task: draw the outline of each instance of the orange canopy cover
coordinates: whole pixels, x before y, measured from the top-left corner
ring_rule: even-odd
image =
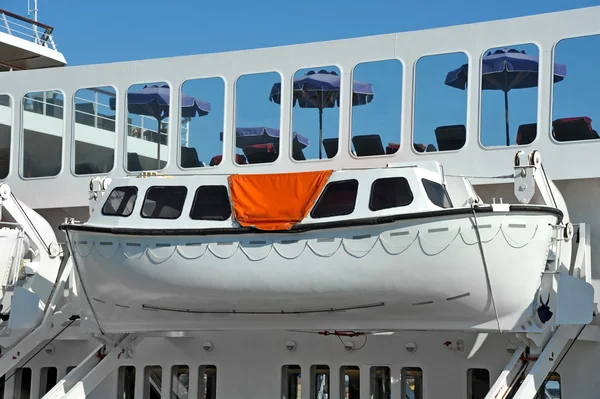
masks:
[[[229,178],[229,184],[234,218],[243,226],[252,226],[261,230],[287,230],[305,218],[324,187],[333,171],[321,171],[275,174],[232,175]]]

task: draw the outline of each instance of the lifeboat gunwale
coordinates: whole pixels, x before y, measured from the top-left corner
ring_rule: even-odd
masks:
[[[507,211],[495,209],[493,205],[484,204],[471,207],[449,208],[428,211],[376,217],[351,219],[305,224],[298,224],[287,230],[262,230],[252,227],[248,227],[188,228],[175,228],[169,229],[149,227],[136,228],[95,226],[88,224],[63,224],[59,226],[59,230],[67,230],[126,235],[162,236],[190,236],[233,235],[260,234],[269,234],[273,235],[303,233],[310,231],[336,229],[340,228],[390,224],[398,221],[416,219],[424,219],[448,216],[465,215],[476,213],[499,213],[526,212],[552,214],[557,217],[557,224],[562,223],[563,213],[560,209],[544,205],[510,204]]]

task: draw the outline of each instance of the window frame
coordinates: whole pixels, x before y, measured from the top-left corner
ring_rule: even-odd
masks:
[[[140,217],[144,219],[155,220],[176,220],[180,218],[183,213],[184,208],[186,203],[188,190],[187,186],[183,185],[162,185],[158,186],[151,186],[147,188],[145,194],[144,199],[141,206],[140,213]],[[144,216],[143,212],[145,203],[147,199],[148,194],[151,190],[157,188],[182,188],[185,190],[185,194],[182,205],[181,209],[177,217],[158,217]]]
[[[224,221],[228,220],[232,217],[233,213],[233,208],[231,203],[231,199],[229,191],[225,185],[211,184],[213,185],[207,184],[209,185],[202,185],[198,187],[195,191],[194,196],[189,212],[189,216],[191,220],[198,221]],[[229,207],[229,215],[224,219],[209,219],[201,218],[199,219],[192,217],[193,210],[194,211],[199,192],[203,187],[220,187],[224,188],[227,200]]]
[[[356,205],[358,197],[359,191],[359,183],[357,179],[352,178],[352,179],[339,180],[328,182],[326,186],[323,189],[319,197],[310,212],[310,217],[313,219],[321,219],[335,217],[347,216],[353,214],[356,209]],[[315,211],[321,203],[327,192],[328,188],[336,184],[341,184],[344,183],[351,183],[356,185],[354,202],[352,210],[348,213],[332,215],[320,216],[315,216]]]
[[[421,183],[423,188],[430,203],[443,209],[449,209],[454,208],[454,206],[452,202],[449,194],[445,185],[426,178],[421,178]],[[426,183],[429,184],[433,184],[439,186],[443,189],[445,197],[448,202],[449,206],[447,207],[441,206],[435,203],[432,199],[428,192],[426,187]]]
[[[381,177],[376,179],[372,182],[371,187],[369,199],[369,209],[373,212],[397,208],[405,207],[411,205],[414,201],[414,194],[411,188],[411,186],[407,178],[403,176],[390,176],[388,177]],[[393,179],[403,180],[406,184],[407,189],[408,187],[408,192],[410,195],[410,202],[404,204],[396,205],[388,207],[376,209],[373,208],[373,196],[375,188],[376,183],[386,180],[395,180]]]
[[[139,188],[136,186],[118,186],[111,190],[111,191],[104,202],[101,209],[102,216],[119,217],[127,217],[131,216],[134,212],[136,204],[138,200]],[[130,213],[126,215],[120,214],[122,215],[107,213],[105,211],[105,207],[110,197],[114,191],[119,189],[123,189],[124,188],[131,188],[135,190],[135,199]]]

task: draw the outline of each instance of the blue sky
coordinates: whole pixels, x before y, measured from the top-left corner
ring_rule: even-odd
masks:
[[[487,2],[479,0],[447,1],[443,0],[411,1],[374,0],[368,3],[354,0],[293,2],[225,0],[220,2],[136,0],[73,1],[69,0],[39,0],[39,21],[55,27],[54,39],[70,65],[100,63],[255,48],[396,32],[475,22],[598,5],[600,0],[505,0],[501,2]],[[434,130],[436,126],[466,123],[466,92],[443,85],[445,74],[465,62],[464,54],[450,54],[421,60],[417,67],[415,126],[415,142],[435,143]],[[591,38],[558,45],[556,62],[567,63],[567,78],[555,86],[555,117],[587,115],[600,124],[600,108],[597,99],[586,93],[600,89],[600,79],[594,79],[594,65],[600,65],[600,57],[581,49],[600,48],[600,39]],[[360,65],[355,72],[355,79],[374,84],[375,97],[373,103],[353,109],[353,134],[380,133],[384,146],[389,142],[398,142],[401,69],[396,62],[374,65]],[[183,91],[211,102],[213,110],[208,116],[192,121],[192,145],[196,147],[203,161],[220,152],[218,134],[222,129],[222,83],[213,80],[185,84]],[[246,76],[239,86],[238,126],[279,126],[279,106],[267,100],[271,86],[279,80],[277,73],[269,76]],[[485,91],[483,96],[482,140],[485,145],[502,145],[504,138],[504,102],[502,92]],[[537,88],[509,92],[511,137],[513,142],[519,124],[535,122]],[[313,145],[306,150],[307,157],[315,157],[318,151],[318,110],[293,108],[293,129],[309,137]],[[337,130],[338,108],[324,111],[324,137],[332,137]],[[20,14],[27,14],[27,0],[4,0],[2,7]],[[530,54],[538,54],[534,45],[516,47]]]

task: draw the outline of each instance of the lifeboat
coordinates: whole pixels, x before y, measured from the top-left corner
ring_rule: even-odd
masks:
[[[391,164],[384,168],[269,174],[154,176],[117,178],[106,182],[87,223],[70,222],[61,226],[67,237],[87,307],[87,315],[105,332],[207,329],[287,329],[302,328],[371,329],[518,330],[517,326],[530,316],[549,255],[557,252],[569,231],[568,214],[559,192],[539,167],[539,156],[521,156],[528,164],[515,160],[515,203],[484,203],[466,177],[444,175],[442,166],[434,161],[406,164]],[[536,182],[546,182],[537,194],[531,191]],[[560,253],[568,265],[570,252],[564,247]],[[535,196],[543,203],[530,203]],[[554,203],[543,204],[544,197]]]

